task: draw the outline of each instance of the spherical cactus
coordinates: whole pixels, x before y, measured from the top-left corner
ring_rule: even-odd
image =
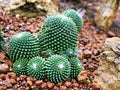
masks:
[[[65,80],[70,76],[70,72],[71,68],[70,64],[68,60],[62,56],[58,55],[52,55],[52,56],[47,59],[49,60],[47,60],[45,65],[46,67],[46,77],[52,82],[57,83]]]
[[[13,65],[13,70],[16,74],[18,76],[22,75],[26,75],[27,73],[26,72],[26,68],[28,61],[29,60],[23,59],[21,60],[16,60],[14,64]]]
[[[19,33],[15,35],[9,40],[8,45],[8,54],[11,60],[14,61],[18,59],[30,59],[38,55],[39,53],[39,43],[36,37],[31,34],[28,32],[23,32]]]
[[[31,77],[33,77],[39,80],[45,79],[44,78],[45,74],[44,73],[45,70],[44,69],[45,65],[44,67],[45,63],[45,60],[43,58],[36,56],[38,57],[35,57],[28,62],[27,67],[27,75]]]
[[[72,18],[72,19],[75,23],[76,24],[78,33],[80,32],[80,31],[83,26],[83,21],[82,17],[77,14],[77,12],[73,9],[69,9],[65,11],[62,13],[68,17]]]
[[[69,61],[71,65],[71,70],[70,77],[72,78],[76,78],[83,68],[82,69],[82,65],[80,61],[77,57],[72,57],[74,58],[70,58]]]
[[[52,51],[56,54],[59,54],[64,51],[68,48],[70,48],[74,49],[76,47],[77,43],[77,37],[78,35],[76,29],[77,29],[75,24],[72,19],[60,14],[56,14],[58,15],[51,16],[46,19],[42,26],[42,30],[39,32],[38,36],[40,44],[41,50],[44,51],[49,50],[47,49],[54,50]]]

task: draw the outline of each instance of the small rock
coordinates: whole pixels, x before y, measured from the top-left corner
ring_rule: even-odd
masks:
[[[11,84],[13,85],[17,83],[15,79],[10,79]]]
[[[54,86],[54,90],[60,90],[58,86]]]
[[[27,84],[30,86],[32,86],[33,83],[31,82],[33,81],[27,80]]]
[[[87,78],[87,71],[81,71],[77,78],[79,83],[83,83],[86,82]]]
[[[71,82],[66,81],[65,84],[65,86],[70,87],[71,86]]]
[[[74,89],[72,90],[79,90],[78,87],[74,87]]]
[[[17,76],[16,75],[14,72],[9,72],[8,74],[9,78],[14,79],[16,79]]]
[[[43,80],[38,80],[34,83],[37,85],[41,85],[43,82]]]
[[[26,79],[28,77],[25,75],[20,75],[20,79],[21,81]]]
[[[9,67],[8,64],[7,64],[3,63],[5,64],[0,64],[0,73],[5,73],[9,71]]]
[[[60,86],[60,90],[67,90],[67,87],[65,86]]]
[[[47,82],[47,85],[48,89],[52,89],[54,85],[54,84],[50,82]]]
[[[45,89],[47,86],[46,82],[45,84],[44,82],[41,86],[42,89]]]
[[[84,56],[87,58],[89,58],[92,54],[92,52],[91,51],[86,49],[86,50],[83,51]]]

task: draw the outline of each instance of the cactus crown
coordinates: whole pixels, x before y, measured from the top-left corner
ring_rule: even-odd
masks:
[[[36,77],[35,78],[40,80],[43,79],[44,79],[44,73],[45,69],[44,71],[45,60],[41,57],[37,57],[39,56],[35,57],[28,62],[27,67],[27,75],[32,77]]]
[[[26,68],[28,61],[29,60],[23,59],[21,60],[16,60],[14,64],[13,65],[13,70],[16,74],[18,76],[22,75],[26,75],[27,73],[26,72]]]
[[[76,78],[83,68],[81,63],[79,59],[76,57],[72,57],[74,58],[70,58],[69,61],[71,65],[71,70],[70,77],[72,78]]]
[[[75,23],[76,24],[78,33],[80,32],[80,31],[83,26],[83,21],[82,17],[77,14],[77,12],[73,9],[69,9],[65,11],[62,13],[68,17],[72,18],[72,19]]]
[[[41,51],[45,51],[49,49],[54,51],[55,54],[59,54],[64,51],[68,48],[70,48],[74,49],[76,47],[77,43],[77,35],[76,26],[74,22],[72,21],[73,20],[63,15],[59,14],[56,15],[52,16],[51,16],[46,19],[42,26],[42,30],[39,32],[38,36],[40,44],[41,50]]]
[[[62,56],[58,55],[52,55],[51,58],[50,56],[46,62],[46,75],[48,79],[52,82],[57,83],[65,80],[69,77],[71,68],[70,64],[68,60]]]
[[[36,37],[31,34],[28,32],[23,32],[19,33],[15,35],[9,40],[8,45],[8,54],[11,60],[14,61],[18,59],[30,59],[38,55],[39,53],[39,44]]]

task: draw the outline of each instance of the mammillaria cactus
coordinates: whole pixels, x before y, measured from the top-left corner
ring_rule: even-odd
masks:
[[[45,77],[44,72],[45,70],[44,69],[45,65],[44,67],[45,63],[45,60],[41,57],[37,57],[39,56],[35,57],[28,62],[27,67],[27,75],[31,77],[33,77],[39,80],[44,79],[44,75]]]
[[[14,61],[18,59],[30,59],[36,56],[38,56],[39,52],[39,41],[38,43],[37,38],[28,32],[22,32],[20,33],[19,33],[15,35],[9,40],[8,45],[8,54],[11,60]]]
[[[26,68],[28,61],[29,60],[23,59],[21,60],[16,60],[14,64],[13,65],[13,70],[16,74],[18,76],[22,75],[26,75],[27,73],[26,72]]]
[[[76,57],[78,53],[76,48],[75,50],[74,50],[70,48],[68,48],[64,53],[64,55],[68,57],[68,58],[75,57]]]
[[[62,13],[68,17],[72,18],[72,19],[75,23],[76,24],[78,33],[80,32],[80,31],[83,26],[83,21],[82,17],[77,14],[77,12],[73,9],[69,9],[65,11]]]
[[[68,60],[62,56],[58,55],[52,55],[52,56],[47,59],[49,60],[47,60],[45,65],[46,67],[46,77],[52,82],[57,83],[65,80],[70,76],[70,72],[71,68],[70,64]]]
[[[51,51],[52,49],[55,54],[59,54],[69,48],[74,49],[76,47],[77,43],[77,37],[78,35],[76,30],[77,30],[76,26],[72,19],[60,14],[56,14],[58,15],[51,16],[46,19],[42,26],[42,30],[39,32],[38,36],[40,44],[41,51],[45,51],[49,49],[50,49]]]
[[[82,69],[82,65],[80,61],[77,57],[72,57],[74,58],[70,58],[69,61],[71,65],[71,70],[70,77],[72,78],[76,78],[80,72],[83,68]]]

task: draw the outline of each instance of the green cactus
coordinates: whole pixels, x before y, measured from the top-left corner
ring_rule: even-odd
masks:
[[[71,68],[70,64],[68,60],[62,56],[58,55],[52,55],[52,56],[47,59],[49,60],[47,60],[45,65],[46,69],[46,77],[52,82],[57,83],[65,80],[70,76],[70,72]]]
[[[8,49],[8,54],[11,60],[14,61],[18,59],[30,59],[36,56],[38,56],[39,52],[39,43],[36,37],[31,34],[28,32],[23,32],[19,33],[15,35],[9,40],[8,44],[8,48],[7,51]]]
[[[45,75],[44,72],[45,74],[44,70],[45,72],[44,66],[45,68],[44,64],[45,66],[45,60],[41,57],[37,57],[39,56],[35,57],[28,62],[27,67],[27,75],[31,77],[33,77],[39,80],[40,80],[44,79]]]
[[[76,57],[72,57],[74,58],[70,58],[69,61],[71,65],[71,70],[70,77],[72,78],[76,78],[83,68],[81,63],[79,59]]]
[[[75,57],[76,57],[78,53],[76,49],[74,50],[70,48],[68,48],[64,53],[68,58]]]
[[[49,49],[53,51],[55,54],[59,54],[69,48],[74,49],[76,47],[77,43],[77,37],[78,35],[76,30],[77,30],[76,26],[72,19],[60,14],[56,14],[58,15],[51,16],[46,19],[42,26],[42,30],[39,32],[38,37],[40,44],[41,51],[45,51]]]
[[[72,19],[75,23],[76,24],[78,33],[80,32],[80,31],[83,26],[83,21],[82,17],[77,14],[77,12],[73,9],[69,9],[65,11],[62,13],[68,17],[72,18]]]
[[[14,64],[13,65],[13,70],[16,74],[18,76],[22,75],[26,75],[27,73],[26,72],[26,68],[28,61],[29,60],[23,59],[21,60],[16,60]]]
[[[5,43],[5,41],[2,36],[2,32],[1,34],[2,30],[2,27],[0,25],[0,50],[3,50],[3,47]]]

